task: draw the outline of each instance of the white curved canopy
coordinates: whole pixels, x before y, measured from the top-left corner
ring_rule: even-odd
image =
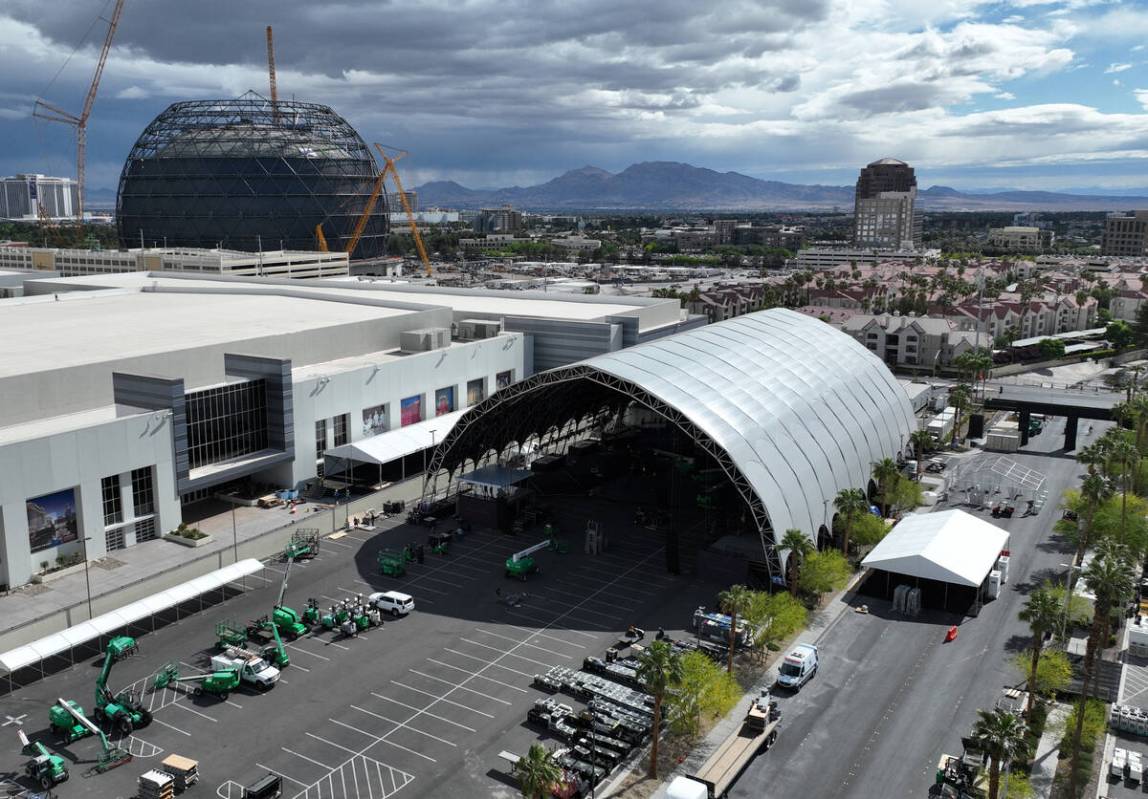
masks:
[[[909,576],[972,587],[980,586],[993,568],[1001,552],[1008,545],[1008,533],[991,523],[963,511],[953,510],[911,515],[896,525],[862,562],[863,566]]]

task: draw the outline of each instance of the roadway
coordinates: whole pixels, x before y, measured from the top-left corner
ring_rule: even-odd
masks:
[[[754,761],[729,796],[736,797],[848,796],[916,799],[926,796],[941,752],[960,753],[960,737],[971,729],[978,708],[991,708],[1005,685],[1017,685],[1023,678],[1011,665],[1012,658],[1030,639],[1025,625],[1016,618],[1029,590],[1044,579],[1062,579],[1067,547],[1050,539],[1061,491],[1080,480],[1076,462],[1062,453],[1049,457],[1048,450],[1060,445],[1064,419],[1055,420],[1016,457],[1017,461],[1046,475],[1049,501],[1037,517],[991,520],[1011,532],[1011,576],[1000,598],[987,604],[978,617],[965,620],[935,612],[911,620],[891,615],[888,604],[864,598],[873,611],[869,616],[846,611],[818,640],[821,662],[818,676],[797,695],[780,697],[783,720],[781,736],[769,754]],[[958,640],[944,645],[945,627],[960,622]],[[1095,424],[1094,436],[1107,425]],[[971,457],[997,457],[995,453]]]

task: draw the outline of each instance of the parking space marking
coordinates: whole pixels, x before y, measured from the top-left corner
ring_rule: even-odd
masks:
[[[423,711],[424,715],[431,717],[473,733],[477,732],[476,729],[426,711],[425,710],[391,698],[376,692],[371,692],[372,695],[379,699],[390,702],[410,710],[419,711]]]
[[[540,661],[509,651],[504,650],[478,642],[468,638],[459,638],[463,642],[482,647],[504,655],[512,656],[536,665],[549,668],[554,664]],[[524,645],[524,642],[514,642],[518,645]]]
[[[191,733],[183,730],[175,726],[153,716],[152,722],[153,721],[178,733],[182,734],[186,736],[191,737]]]
[[[464,585],[427,574],[418,574],[411,579],[411,582],[415,582],[421,580],[429,580],[446,585],[452,588],[460,589],[465,587]]]
[[[166,706],[171,707],[177,707],[186,711],[202,717],[214,723],[218,723],[216,719],[184,704],[178,701]]]
[[[337,768],[296,795],[293,799],[385,799],[393,795],[415,779],[412,775],[360,754],[356,754]],[[351,778],[348,783],[348,770]]]
[[[586,608],[581,608],[577,611],[580,617],[584,614],[595,616],[599,616],[616,621],[619,621],[624,617],[617,614],[611,614]],[[565,601],[541,595],[544,602],[553,603],[563,606],[567,605],[569,601]]]
[[[306,787],[308,784],[288,776],[282,772],[268,767],[258,762],[254,764],[259,768],[265,770],[293,783]]]
[[[357,755],[359,751],[341,745],[307,731],[305,734],[315,740],[341,750],[349,753],[353,755]],[[333,718],[328,720],[335,721]]]
[[[410,691],[425,695],[426,696],[439,699],[449,704],[474,713],[493,719],[494,715],[468,706],[456,701],[443,698],[434,693],[410,686],[396,680],[391,680],[391,683]]]
[[[582,649],[586,649],[586,645],[560,638],[540,631],[533,628],[524,627],[517,625],[508,624],[507,626],[511,628],[531,633],[531,637],[540,637],[560,643]],[[591,637],[596,639],[595,635]]]
[[[406,729],[457,748],[457,745],[447,740],[408,725],[406,723],[394,720],[375,712],[367,710],[356,705],[351,705],[352,708],[366,714],[395,725],[391,731],[378,738],[378,741],[385,741],[392,743],[386,737],[398,729]],[[438,762],[435,759],[425,755],[421,755],[434,762]]]
[[[508,615],[512,615],[537,622],[544,622],[544,620],[535,615],[524,613],[518,610],[507,610]],[[578,635],[597,641],[598,636],[577,630],[563,630],[571,634]],[[563,616],[559,616],[549,622],[545,622],[548,627]],[[609,628],[602,627],[604,630]],[[603,626],[601,625],[593,625],[596,626]]]
[[[523,693],[529,693],[526,689],[483,675],[477,672],[472,672],[460,667],[431,658],[427,658],[428,662],[458,671],[473,677],[478,677],[507,688]],[[532,677],[534,675],[527,675]]]
[[[344,548],[354,549],[358,548],[351,544],[344,543],[341,541],[330,540],[329,536],[326,540],[328,544]]]
[[[511,702],[486,694],[475,689],[464,686],[458,685],[447,680],[413,669],[409,669],[410,672],[428,679],[461,689],[485,698],[505,705],[510,706]]]
[[[283,751],[328,770],[331,770],[331,767],[326,765],[321,762],[292,750],[286,747],[280,747]]]
[[[329,657],[316,653],[311,652],[293,643],[285,643],[284,645],[292,649],[329,662]]]
[[[444,651],[477,661],[484,664],[484,667],[494,666],[524,677],[533,677],[534,675],[502,664],[462,652],[448,647],[444,647]]]
[[[555,656],[570,659],[574,656],[546,648],[524,641],[520,642],[514,638],[480,628],[475,628],[475,631],[479,633],[515,643],[521,643],[522,645],[543,651]]]

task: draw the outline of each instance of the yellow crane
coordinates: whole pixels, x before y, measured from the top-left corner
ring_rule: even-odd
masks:
[[[408,155],[407,151],[395,150],[395,156],[388,155],[384,146],[376,143],[375,147],[384,163],[384,168],[377,174],[373,187],[363,211],[356,223],[345,249],[349,256],[354,252],[378,201],[387,175],[390,174],[406,216],[413,240],[427,277],[433,276],[433,270],[420,233],[408,198],[403,186],[395,162]],[[320,251],[328,253],[329,249],[323,229],[322,222],[315,226],[315,237]]]
[[[119,23],[125,0],[116,0],[108,26],[92,80],[89,86],[80,114],[75,115],[39,98],[35,102],[32,116],[73,126],[76,130],[78,219],[83,223],[86,153],[86,130],[115,32]]]

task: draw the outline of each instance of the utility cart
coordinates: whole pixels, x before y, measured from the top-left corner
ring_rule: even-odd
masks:
[[[404,558],[402,554],[390,549],[383,549],[378,553],[377,562],[379,572],[384,575],[397,577],[405,574],[406,566]]]

